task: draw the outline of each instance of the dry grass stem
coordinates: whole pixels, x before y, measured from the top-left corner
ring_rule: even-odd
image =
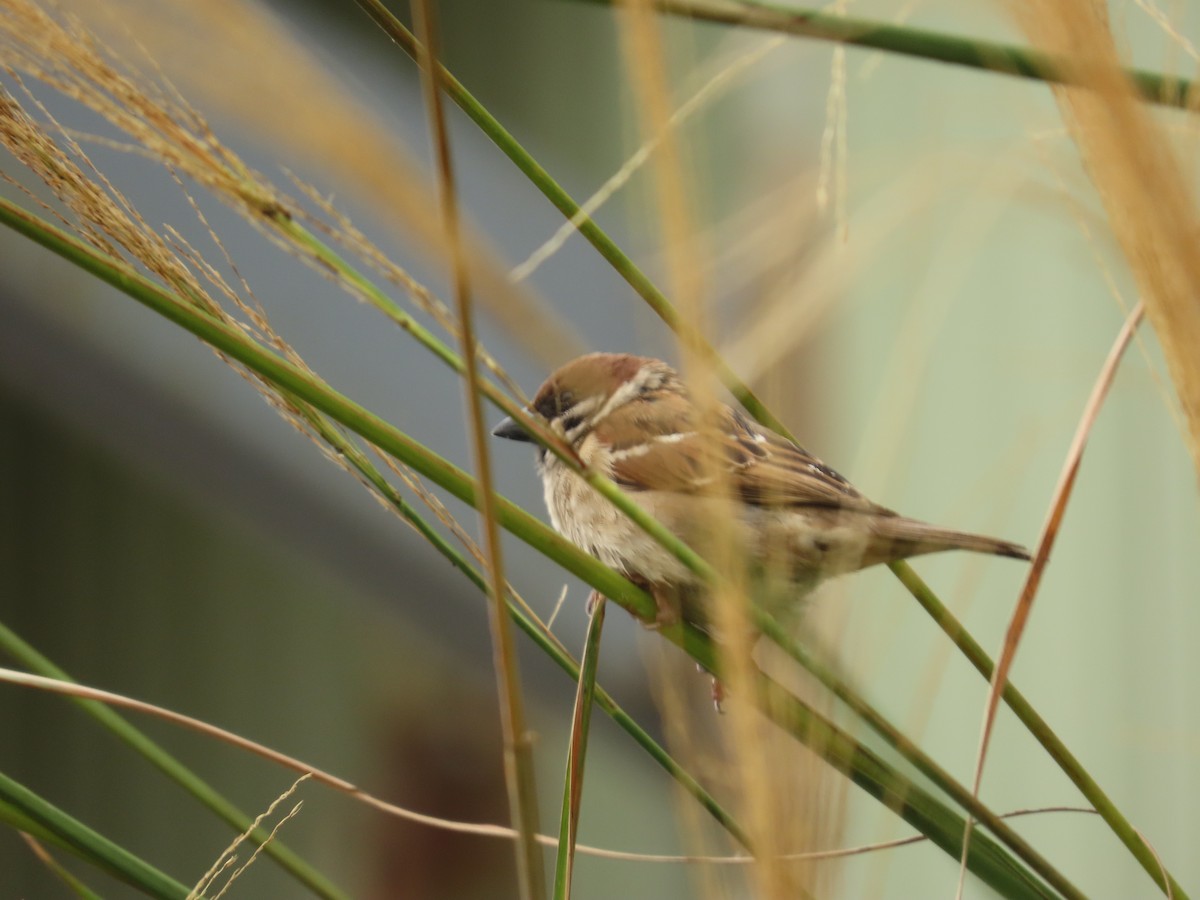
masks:
[[[1165,888],[1166,900],[1174,900],[1174,892],[1172,880],[1170,874],[1157,850],[1139,829],[1135,829],[1138,837],[1150,852],[1158,866]]]
[[[1048,141],[1069,137],[1065,128],[1031,135],[1032,143],[1046,169],[1051,172],[1059,191],[1059,199],[1069,210],[1088,246],[1094,263],[1110,295],[1124,314],[1128,315],[1132,306],[1118,285],[1116,277],[1102,246],[1098,230],[1104,230],[1107,222],[1102,215],[1086,207],[1078,192],[1071,190],[1061,166],[1055,165],[1044,147]],[[1187,441],[1187,426],[1178,405],[1178,400],[1152,357],[1144,331],[1139,329],[1134,338],[1145,367],[1150,376],[1166,410],[1183,441]]]
[[[224,885],[213,900],[218,900],[225,895],[235,882],[258,858],[265,849],[274,839],[281,828],[300,812],[303,805],[301,801],[295,805],[272,829],[264,841],[256,847],[247,861],[231,874]]]
[[[1173,148],[1169,133],[1138,97],[1123,71],[1106,17],[1097,13],[1096,5],[1074,0],[1009,0],[1016,21],[1039,49],[1062,55],[1067,73],[1083,89],[1059,88],[1055,90],[1065,122],[1082,155],[1088,175],[1095,184],[1108,215],[1110,226],[1129,264],[1146,305],[1146,315],[1157,334],[1188,425],[1188,447],[1200,475],[1200,356],[1195,350],[1200,344],[1200,256],[1194,250],[1200,228],[1191,181]]]
[[[382,250],[351,222],[349,217],[313,188],[293,176],[293,181],[301,192],[322,212],[326,219],[309,218],[310,225],[324,233],[333,243],[352,253],[385,279],[403,290],[416,307],[428,314],[453,339],[461,342],[461,332],[453,312],[430,288],[416,279],[404,268],[384,254]],[[511,395],[523,404],[527,402],[527,398],[517,383],[481,343],[477,343],[477,358]]]
[[[377,219],[442,263],[449,262],[449,250],[432,214],[438,204],[427,175],[388,127],[330,74],[328,68],[300,43],[290,28],[261,4],[238,0],[209,0],[199,4],[178,0],[66,0],[74,12],[118,47],[136,42],[127,56],[134,59],[146,46],[170,75],[209,106],[231,116],[275,151],[281,146],[309,165],[336,176],[360,204],[374,212]],[[507,268],[483,238],[467,227],[462,237],[469,251],[472,278],[490,315],[533,356],[552,366],[581,351],[581,342],[550,305],[527,288],[517,290],[507,281]],[[222,72],[222,78],[208,77],[213,70]]]
[[[848,238],[847,196],[848,190],[848,150],[847,139],[848,115],[846,51],[844,45],[838,44],[833,47],[830,83],[826,104],[826,119],[821,141],[819,174],[815,196],[817,208],[821,213],[827,213],[832,193],[834,228],[843,242]],[[834,0],[831,10],[834,14],[845,16],[847,9],[847,0]]]
[[[579,228],[582,223],[590,218],[640,170],[659,147],[668,133],[677,130],[694,115],[704,109],[736,83],[740,77],[786,43],[786,38],[775,37],[759,43],[748,51],[739,54],[727,62],[722,61],[713,75],[670,115],[666,127],[645,139],[635,152],[610,176],[600,188],[581,204],[578,212],[559,227],[557,231],[510,272],[509,278],[515,282],[525,281],[544,263],[554,255]]]
[[[760,863],[751,870],[759,892],[763,897],[790,898],[807,893],[806,872],[781,863],[783,836],[798,833],[790,808],[772,775],[772,731],[756,710],[751,686],[757,670],[752,658],[753,634],[749,620],[750,601],[747,560],[731,528],[735,518],[726,475],[717,462],[720,453],[702,454],[699,477],[710,486],[705,545],[697,549],[721,576],[710,588],[707,602],[719,640],[719,677],[736,700],[730,707],[728,735],[740,818],[747,823],[751,844]],[[694,227],[687,178],[689,168],[677,127],[673,127],[666,62],[670,57],[651,4],[645,0],[628,2],[620,23],[624,56],[636,94],[643,135],[660,142],[654,158],[653,175],[669,288],[685,324],[677,335],[691,396],[697,407],[701,433],[715,446],[718,399],[714,388],[713,363],[705,351],[708,316],[704,285],[710,273]]]
[[[441,223],[450,258],[452,283],[461,337],[461,354],[465,364],[464,395],[478,485],[478,503],[490,582],[488,609],[504,749],[504,769],[511,819],[517,832],[516,859],[520,897],[535,900],[545,895],[542,855],[535,841],[538,830],[538,805],[533,766],[533,736],[527,729],[517,656],[506,604],[507,583],[498,523],[489,445],[490,430],[485,426],[479,380],[472,286],[469,274],[467,248],[463,245],[457,186],[443,104],[442,69],[438,61],[439,36],[436,13],[432,0],[412,0],[411,8],[421,46],[418,55],[438,177]]]
[[[811,337],[864,268],[895,239],[898,229],[912,228],[933,210],[933,199],[950,192],[982,198],[1011,196],[1026,177],[1003,153],[987,159],[937,152],[926,155],[888,181],[873,197],[869,207],[856,211],[854,241],[846,242],[838,228],[819,229],[807,198],[815,188],[812,175],[793,180],[719,226],[717,263],[723,271],[740,268],[762,273],[751,286],[757,298],[754,315],[744,317],[721,346],[728,363],[752,382],[785,361]],[[968,269],[970,257],[949,257],[958,261],[950,270],[957,278]],[[982,227],[972,223],[968,234],[979,235]],[[1002,210],[996,209],[991,218],[998,218]]]
[[[88,887],[53,856],[39,840],[31,835],[23,832],[19,832],[20,837],[28,847],[38,861],[43,865],[76,896],[83,898],[95,897]]]
[[[416,474],[377,448],[371,447],[379,459],[403,482],[449,531],[481,568],[486,568],[486,558],[476,542],[435,493],[430,490]],[[566,654],[568,650],[558,637],[551,630],[554,618],[544,621],[510,582],[507,586],[508,594],[512,601],[560,651]],[[396,512],[394,504],[388,498],[382,497],[384,507]],[[559,607],[565,597],[565,587],[563,596],[559,601]]]
[[[1053,494],[1049,513],[1026,580],[1013,612],[989,687],[978,746],[972,792],[978,798],[988,747],[1000,698],[1031,612],[1033,603],[1068,504],[1090,433],[1114,379],[1119,363],[1143,316],[1144,306],[1140,300],[1124,323],[1095,382],[1065,460],[1060,478]],[[966,863],[973,820],[967,817],[960,868],[959,894],[961,898],[966,873]]]
[[[108,691],[0,667],[0,681],[50,693],[98,701],[110,706],[132,710],[191,730],[253,754],[304,776],[300,781],[307,778],[343,793],[383,813],[424,826],[481,837],[515,840],[518,834],[514,829],[497,825],[463,822],[420,813],[381,799],[326,771],[207,722],[158,706]],[[708,856],[652,854],[613,850],[580,843],[576,852],[598,858],[658,864],[697,863],[740,866],[754,864],[756,858],[744,856]],[[887,849],[925,840],[921,835],[899,841],[847,849],[782,854],[781,861],[818,860]],[[1068,807],[1052,807],[1047,809],[1016,811],[1008,816],[1057,811],[1092,812]],[[557,835],[539,835],[537,839],[542,846],[557,846]],[[218,861],[205,877],[226,865]],[[269,810],[256,820],[255,827],[272,812]],[[240,838],[229,849],[239,845]]]
[[[566,600],[568,593],[569,585],[564,585],[550,615],[545,624],[547,631],[552,629],[558,615]]]
[[[1200,63],[1200,55],[1195,46],[1186,36],[1182,34],[1170,19],[1166,13],[1151,0],[1134,0],[1135,5],[1145,13],[1156,26],[1169,38],[1173,45],[1181,50],[1194,62]]]
[[[188,900],[205,896],[216,883],[216,879],[236,862],[236,851],[265,820],[272,816],[279,805],[293,795],[301,784],[313,776],[309,773],[304,773],[287,790],[273,801],[266,810],[257,817],[249,827],[228,846],[196,884],[188,895]],[[273,828],[266,840],[258,844],[248,860],[233,872],[212,900],[217,900],[224,895],[240,875],[254,863],[264,848],[269,844],[283,824],[296,815],[302,807],[302,803],[297,803]]]

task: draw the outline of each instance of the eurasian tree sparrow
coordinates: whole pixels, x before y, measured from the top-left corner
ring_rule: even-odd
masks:
[[[583,463],[611,478],[688,545],[703,552],[714,510],[721,509],[704,474],[719,471],[737,515],[725,528],[743,546],[754,568],[778,575],[765,606],[774,610],[795,602],[825,577],[923,554],[956,548],[1028,560],[1028,551],[1015,543],[941,528],[901,516],[864,498],[846,479],[804,449],[754,423],[739,411],[721,405],[714,434],[702,435],[698,412],[678,374],[661,360],[624,354],[595,353],[577,358],[554,372],[539,389],[529,409],[569,443]],[[569,540],[653,593],[662,623],[680,616],[703,625],[705,618],[698,577],[544,448],[538,447],[537,462],[553,526]],[[534,440],[510,417],[494,428],[493,435],[519,441]],[[706,466],[702,453],[717,455]]]

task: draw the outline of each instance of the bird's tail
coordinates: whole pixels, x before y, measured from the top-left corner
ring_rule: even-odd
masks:
[[[887,553],[888,561],[948,550],[959,549],[1013,558],[1028,561],[1031,557],[1029,552],[1019,544],[990,537],[943,528],[917,520],[897,516],[877,519],[874,524],[877,535],[890,541],[893,549]]]

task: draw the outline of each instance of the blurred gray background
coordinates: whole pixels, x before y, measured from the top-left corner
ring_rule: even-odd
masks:
[[[0,237],[0,620],[81,680],[207,719],[318,765],[421,812],[474,821],[507,821],[484,600],[437,555],[277,417],[247,385],[190,336],[11,232]],[[678,105],[729,62],[763,55],[682,129],[710,268],[706,275],[723,349],[809,446],[879,502],[924,519],[1034,544],[1083,403],[1124,316],[1108,281],[1128,305],[1137,297],[1044,86],[850,49],[845,56],[845,134],[827,134],[832,47],[676,21],[667,28]],[[1200,675],[1196,482],[1153,335],[1145,326],[1095,427],[1073,500],[1012,677],[1185,883],[1198,883],[1200,720],[1190,690]],[[442,4],[445,63],[576,198],[588,196],[639,144],[632,93],[611,11],[579,3],[510,1]],[[279,331],[337,388],[463,466],[470,465],[459,382],[410,340],[214,206],[208,212]],[[0,768],[186,882],[197,880],[231,835],[62,700],[0,685]],[[960,779],[970,781],[986,687],[885,570],[839,580],[810,604],[811,625],[870,697]],[[512,897],[510,847],[396,823],[311,784],[283,837],[359,897]],[[423,161],[428,145],[416,68],[349,3],[277,2],[273,11]],[[681,847],[669,780],[608,721],[596,721],[581,841],[668,853]],[[574,236],[531,281],[589,348],[675,356],[670,335],[583,240]],[[561,217],[460,113],[450,115],[465,208],[505,261],[520,262],[557,228]],[[1150,896],[1153,886],[1098,820],[1062,815],[1022,819],[1019,828],[1091,896]],[[997,653],[1026,568],[1011,562],[948,554],[917,567],[989,650]],[[938,850],[924,845],[832,863],[822,882],[834,897],[952,896],[957,867]],[[1081,801],[1034,741],[1002,709],[982,793],[995,811]],[[220,137],[279,184],[285,165],[335,199],[394,256],[444,294],[445,281],[372,210],[343,199],[336,172],[314,171],[199,102]],[[522,640],[522,675],[535,729],[544,826],[554,825],[573,684]],[[292,779],[264,762],[147,719],[137,722],[249,811],[262,810]],[[655,640],[615,609],[606,628],[601,680],[642,722],[657,722],[645,657]],[[683,867],[579,859],[577,897],[704,897]],[[89,145],[98,165],[130,194],[147,219],[205,239],[174,182],[136,157]],[[509,577],[543,615],[569,590],[554,630],[574,649],[583,643],[585,588],[508,539]],[[664,284],[652,181],[644,171],[597,216],[619,243]],[[1135,63],[1190,73],[1196,64],[1131,2],[1112,11]],[[0,897],[68,896],[9,830],[0,831]],[[849,787],[835,841],[844,847],[908,834],[904,824]],[[928,4],[913,24],[998,39],[1018,40],[998,9]],[[528,447],[495,446],[496,479],[505,495],[540,513],[543,506]],[[530,393],[547,372],[517,338],[485,321],[482,338]],[[263,860],[233,890],[242,897],[299,897],[300,890]],[[826,210],[818,209],[823,145],[836,161]],[[899,4],[863,1],[853,14],[892,20]],[[708,687],[698,675],[681,686],[702,702]],[[125,888],[96,878],[105,896],[127,896]],[[17,163],[3,156],[2,170],[24,180]]]

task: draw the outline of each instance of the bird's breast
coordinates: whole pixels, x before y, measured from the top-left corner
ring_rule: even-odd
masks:
[[[697,580],[686,567],[581,478],[561,465],[549,465],[543,471],[545,500],[553,527],[567,539],[611,567],[627,575],[640,577],[652,582],[690,584]],[[657,492],[631,492],[631,498],[682,538],[671,517],[667,517]]]

